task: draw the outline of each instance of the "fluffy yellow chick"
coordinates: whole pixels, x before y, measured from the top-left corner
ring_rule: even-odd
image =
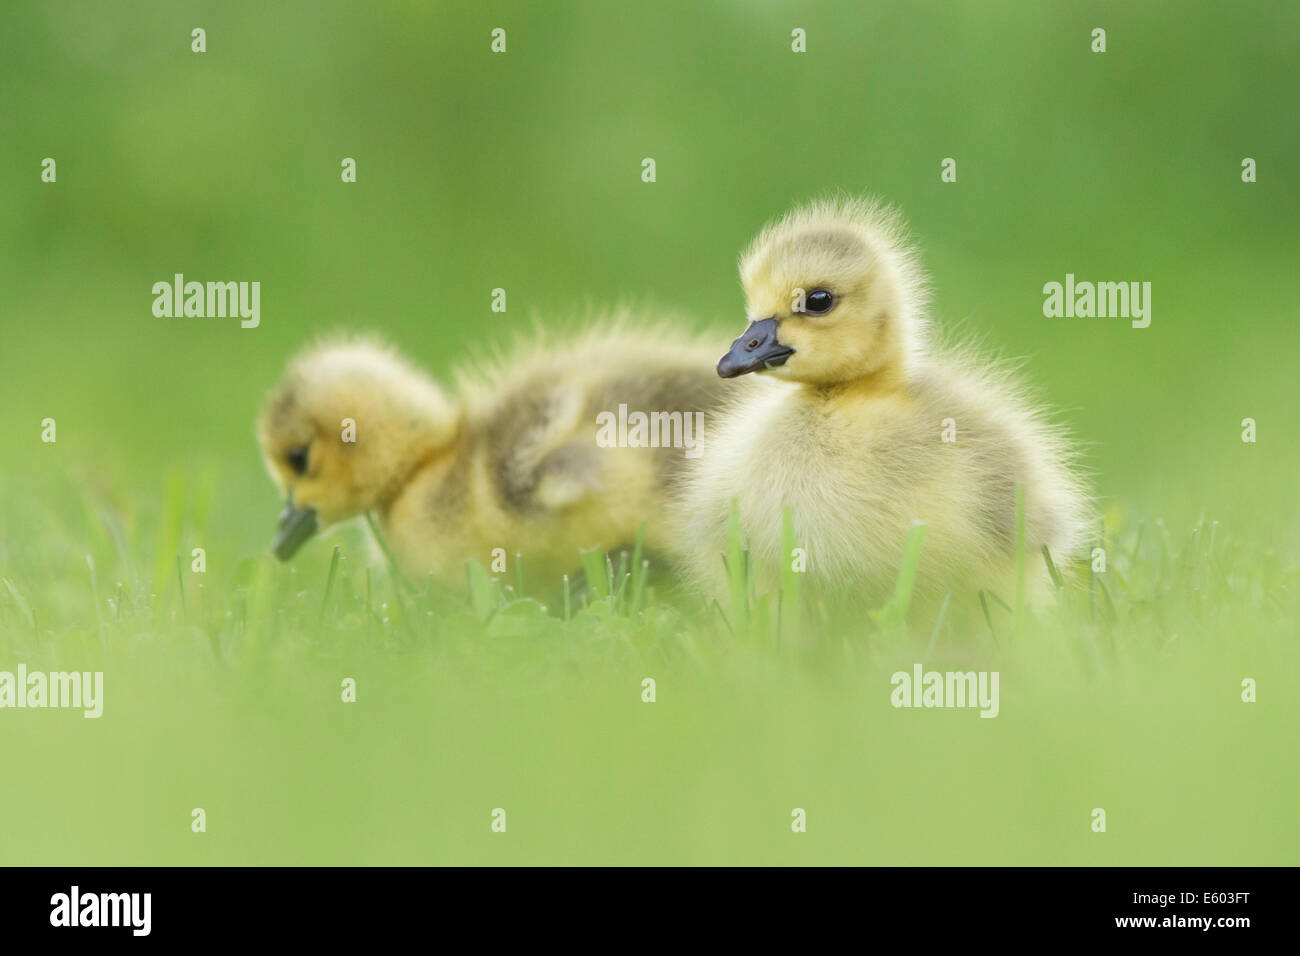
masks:
[[[726,594],[723,562],[730,506],[736,502],[760,589],[775,589],[781,569],[796,558],[782,551],[782,510],[791,507],[812,593],[872,607],[884,602],[894,585],[908,532],[916,520],[927,525],[915,594],[920,601],[941,599],[948,591],[987,587],[1011,599],[1016,533],[1016,484],[1024,487],[1027,547],[1035,586],[1048,580],[1041,545],[1062,563],[1076,555],[1088,508],[1066,439],[1024,395],[1005,367],[985,361],[969,348],[940,347],[928,332],[925,280],[896,215],[868,201],[823,201],[799,208],[764,229],[739,261],[749,325],[716,366],[723,379],[758,372],[734,393],[686,482],[678,502],[678,552],[689,575],[710,596]]]
[[[389,547],[404,571],[417,579],[429,573],[453,587],[464,581],[466,559],[474,556],[487,566],[499,547],[512,563],[520,553],[529,581],[553,584],[579,564],[579,550],[597,546],[612,549],[633,543],[642,520],[647,523],[647,548],[663,550],[665,498],[700,436],[701,415],[712,410],[723,388],[711,369],[715,349],[660,327],[624,321],[551,346],[540,340],[524,342],[496,361],[461,371],[455,399],[389,347],[368,340],[344,339],[313,346],[294,359],[260,412],[257,433],[266,464],[288,500],[272,550],[287,560],[317,529],[369,512],[377,518]],[[637,415],[655,416],[649,428]]]

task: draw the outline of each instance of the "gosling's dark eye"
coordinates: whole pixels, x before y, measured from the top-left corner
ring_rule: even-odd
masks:
[[[304,475],[307,469],[308,457],[308,451],[307,447],[295,447],[287,452],[286,459],[291,469],[298,475]]]
[[[834,304],[834,297],[832,293],[822,288],[808,293],[805,299],[805,312],[816,315],[824,314],[830,310]]]

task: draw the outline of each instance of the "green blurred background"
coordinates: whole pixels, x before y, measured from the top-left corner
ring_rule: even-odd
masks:
[[[93,625],[83,556],[96,547],[83,501],[112,502],[154,566],[149,541],[178,482],[197,485],[212,575],[265,551],[279,504],[255,451],[252,417],[290,352],[322,330],[378,329],[436,372],[531,322],[565,323],[623,302],[738,331],[744,321],[734,259],[759,225],[795,202],[835,190],[878,193],[907,215],[934,280],[936,320],[1027,361],[1026,373],[1085,444],[1098,493],[1111,508],[1187,528],[1202,515],[1225,523],[1252,554],[1279,550],[1294,567],[1297,400],[1297,304],[1300,5],[1279,3],[765,2],[339,3],[55,2],[5,5],[0,38],[1,573],[26,590],[54,644]],[[1054,750],[1041,729],[1059,717],[1047,692],[1028,738],[1007,729],[1006,767],[967,755],[902,791],[890,788],[918,751],[946,760],[988,721],[967,721],[949,737],[904,734],[875,742],[881,778],[851,760],[847,779],[816,782],[842,731],[862,715],[851,707],[809,718],[809,751],[767,710],[751,722],[708,710],[665,717],[663,736],[591,738],[590,721],[613,717],[591,700],[544,723],[520,770],[490,744],[515,712],[450,680],[419,725],[472,724],[450,749],[373,724],[365,732],[336,727],[337,715],[227,714],[221,690],[239,680],[203,672],[118,708],[118,730],[63,714],[0,714],[6,816],[46,824],[83,814],[83,829],[9,846],[14,860],[76,862],[474,859],[494,780],[522,787],[552,816],[594,814],[607,841],[539,843],[514,859],[773,859],[673,789],[667,778],[705,795],[714,776],[762,790],[765,768],[802,766],[824,792],[885,791],[883,819],[934,837],[823,843],[824,858],[907,861],[1249,862],[1295,855],[1294,827],[1280,844],[1270,830],[1295,788],[1278,724],[1259,753],[1211,774],[1188,755],[1188,776],[1215,791],[1113,857],[1052,836],[1050,802],[1023,803],[1018,782]],[[261,327],[244,331],[234,319],[155,319],[150,286],[179,272],[192,279],[261,281]],[[1141,331],[1118,319],[1045,319],[1042,286],[1065,276],[1153,283],[1153,324]],[[1116,745],[1147,705],[1127,696],[1079,733],[1038,795],[1070,790],[1085,814],[1098,798],[1082,747]],[[1099,772],[1149,775],[1145,815],[1176,802],[1173,785],[1143,747],[1206,739],[1197,712],[1128,743],[1131,759]],[[227,792],[243,837],[195,852],[186,825],[200,782]],[[472,811],[414,805],[396,795],[437,787],[425,753],[476,787]],[[336,738],[371,785],[339,788],[342,810],[312,805]],[[143,695],[186,668],[145,637],[124,651]],[[1235,815],[1250,793],[1252,826],[1207,837],[1199,806]],[[89,807],[57,753],[79,755],[108,794]],[[424,815],[443,816],[446,852],[403,837]],[[668,757],[713,719],[720,753]],[[988,786],[959,808],[946,800],[957,779]],[[1245,729],[1213,721],[1220,761]],[[153,822],[183,804],[181,830],[163,839]],[[624,818],[631,790],[661,826]],[[771,796],[777,820],[802,798],[780,787]],[[1167,705],[1193,687],[1164,674]],[[507,29],[508,53],[489,53],[491,28]],[[39,442],[43,418],[57,419],[58,444]],[[490,312],[492,288],[507,289],[509,312]],[[1108,53],[1090,52],[1092,28],[1107,29]],[[340,182],[342,158],[357,159],[358,183]],[[1258,161],[1258,183],[1241,182],[1242,157]],[[807,30],[807,54],[790,52],[792,28]],[[57,159],[57,184],[39,181],[45,156]],[[957,159],[958,182],[939,181],[943,158]],[[1258,443],[1240,442],[1244,417],[1258,421]],[[207,30],[207,53],[190,52],[192,28]],[[1217,672],[1200,660],[1179,665],[1209,681]],[[641,182],[642,158],[657,160],[657,183]],[[379,656],[371,666],[392,678],[403,669]],[[599,770],[612,747],[624,761]]]

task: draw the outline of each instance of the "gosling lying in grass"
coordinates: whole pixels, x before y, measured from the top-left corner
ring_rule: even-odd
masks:
[[[455,399],[391,348],[363,339],[341,339],[310,347],[292,361],[262,410],[256,431],[267,466],[288,500],[272,550],[287,560],[318,529],[369,512],[377,519],[388,547],[405,573],[417,580],[430,573],[450,587],[464,583],[466,559],[474,557],[490,568],[493,554],[506,554],[513,580],[515,555],[520,554],[529,581],[550,588],[579,564],[581,549],[631,545],[645,520],[647,548],[664,550],[662,514],[668,489],[679,477],[689,449],[604,441],[617,431],[599,426],[626,406],[634,412],[698,413],[712,410],[723,388],[712,369],[713,348],[663,329],[623,322],[550,347],[541,341],[524,342],[498,361],[461,370]]]
[[[909,529],[916,520],[927,524],[915,590],[918,600],[936,602],[949,592],[988,588],[1012,601],[1017,527],[1016,486],[1023,486],[1027,560],[1036,590],[1049,579],[1041,547],[1063,564],[1075,555],[1085,523],[1086,499],[1066,439],[1028,399],[1005,366],[990,362],[967,347],[943,347],[928,333],[925,281],[896,215],[866,201],[836,201],[800,207],[764,229],[740,259],[749,325],[716,366],[721,378],[759,373],[731,396],[728,409],[710,429],[705,446],[678,498],[678,552],[690,577],[706,594],[720,598],[728,592],[724,562],[730,510],[735,502],[759,589],[773,591],[782,569],[802,557],[808,591],[856,605],[879,606],[894,587]],[[786,553],[782,542],[783,508],[791,508],[801,557]]]

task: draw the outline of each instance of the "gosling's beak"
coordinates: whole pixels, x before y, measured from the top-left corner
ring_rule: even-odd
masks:
[[[298,509],[289,498],[279,520],[278,531],[272,543],[273,553],[282,561],[290,558],[308,538],[314,534],[318,527],[315,509]]]
[[[767,318],[750,324],[744,334],[733,342],[731,348],[718,362],[717,371],[721,378],[730,378],[754,371],[783,365],[795,349],[779,344],[777,337],[778,321],[774,318]]]

